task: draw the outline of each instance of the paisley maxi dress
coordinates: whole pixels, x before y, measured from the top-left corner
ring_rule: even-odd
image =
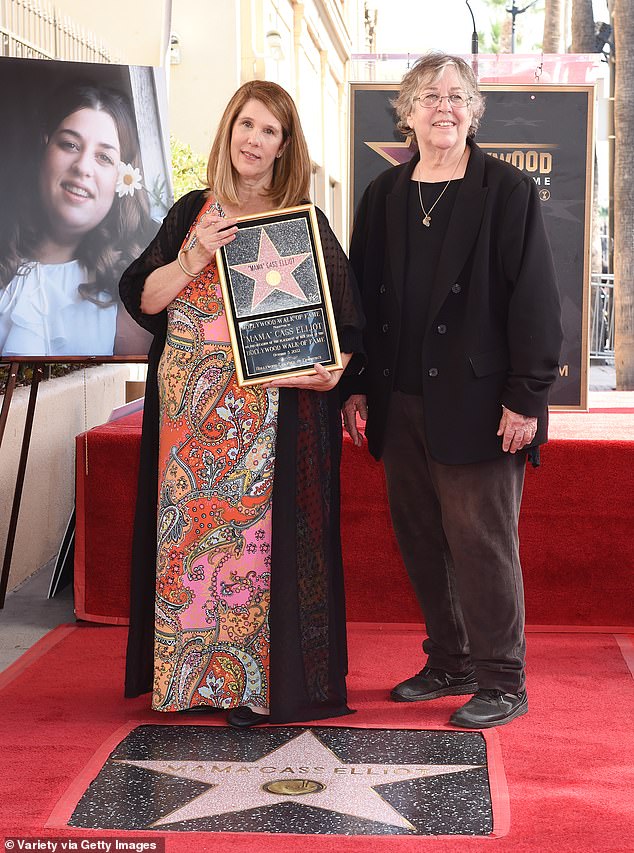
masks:
[[[126,679],[127,696],[153,690],[152,707],[161,711],[180,711],[199,706],[227,709],[245,704],[269,707],[274,721],[306,720],[348,713],[346,691],[345,615],[339,532],[339,467],[341,435],[338,393],[238,387],[215,262],[189,283],[163,313],[149,316],[139,310],[144,280],[155,269],[174,259],[199,218],[216,203],[207,193],[189,193],[172,208],[155,240],[121,279],[121,296],[132,316],[155,335],[149,358],[133,553],[130,627]],[[317,213],[341,347],[345,352],[360,352],[362,319],[356,287],[347,261],[322,213]]]

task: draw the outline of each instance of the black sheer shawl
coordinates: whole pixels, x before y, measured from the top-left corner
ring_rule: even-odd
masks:
[[[271,642],[271,720],[277,722],[304,721],[348,713],[345,683],[347,668],[344,589],[340,539],[339,472],[342,439],[338,389],[326,393],[280,389],[273,498],[273,523],[270,624]],[[175,203],[151,245],[126,271],[120,283],[121,298],[132,317],[155,336],[149,353],[132,560],[130,626],[127,652],[125,694],[132,697],[152,690],[158,475],[157,471],[159,411],[157,371],[165,340],[168,314],[144,315],[139,304],[145,280],[153,270],[174,260],[189,228],[205,201],[206,191],[194,191]],[[341,351],[361,354],[363,318],[358,291],[351,268],[322,211],[316,211]]]

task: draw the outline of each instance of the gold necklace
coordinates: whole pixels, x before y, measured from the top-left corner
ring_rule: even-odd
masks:
[[[427,227],[430,227],[431,221],[431,213],[444,194],[455,175],[464,155],[464,151],[459,159],[450,178],[447,182],[437,198],[428,211],[426,211],[423,204],[420,184],[422,183],[417,181],[420,206],[424,215],[422,220],[422,224]]]

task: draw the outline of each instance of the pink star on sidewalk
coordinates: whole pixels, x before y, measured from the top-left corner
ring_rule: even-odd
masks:
[[[311,253],[302,253],[297,255],[281,256],[263,227],[261,233],[257,260],[247,263],[231,266],[231,268],[254,280],[255,284],[252,300],[251,311],[260,304],[272,293],[277,290],[307,301],[306,296],[293,276],[293,272]]]

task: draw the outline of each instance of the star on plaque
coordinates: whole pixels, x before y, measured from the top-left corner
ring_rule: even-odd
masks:
[[[402,764],[357,762],[352,764],[343,761],[310,730],[305,732],[254,761],[154,760],[117,760],[120,763],[208,785],[209,789],[155,822],[153,828],[190,820],[245,811],[290,802],[303,806],[377,822],[416,832],[416,828],[379,794],[375,787],[390,783],[469,771],[482,766],[463,764]]]
[[[307,301],[306,296],[293,275],[293,271],[310,256],[309,252],[295,255],[284,256],[280,254],[267,233],[265,228],[261,228],[261,232],[257,259],[251,262],[231,266],[232,269],[254,280],[255,284],[252,299],[251,310],[253,310],[276,290],[294,296],[303,301]]]

